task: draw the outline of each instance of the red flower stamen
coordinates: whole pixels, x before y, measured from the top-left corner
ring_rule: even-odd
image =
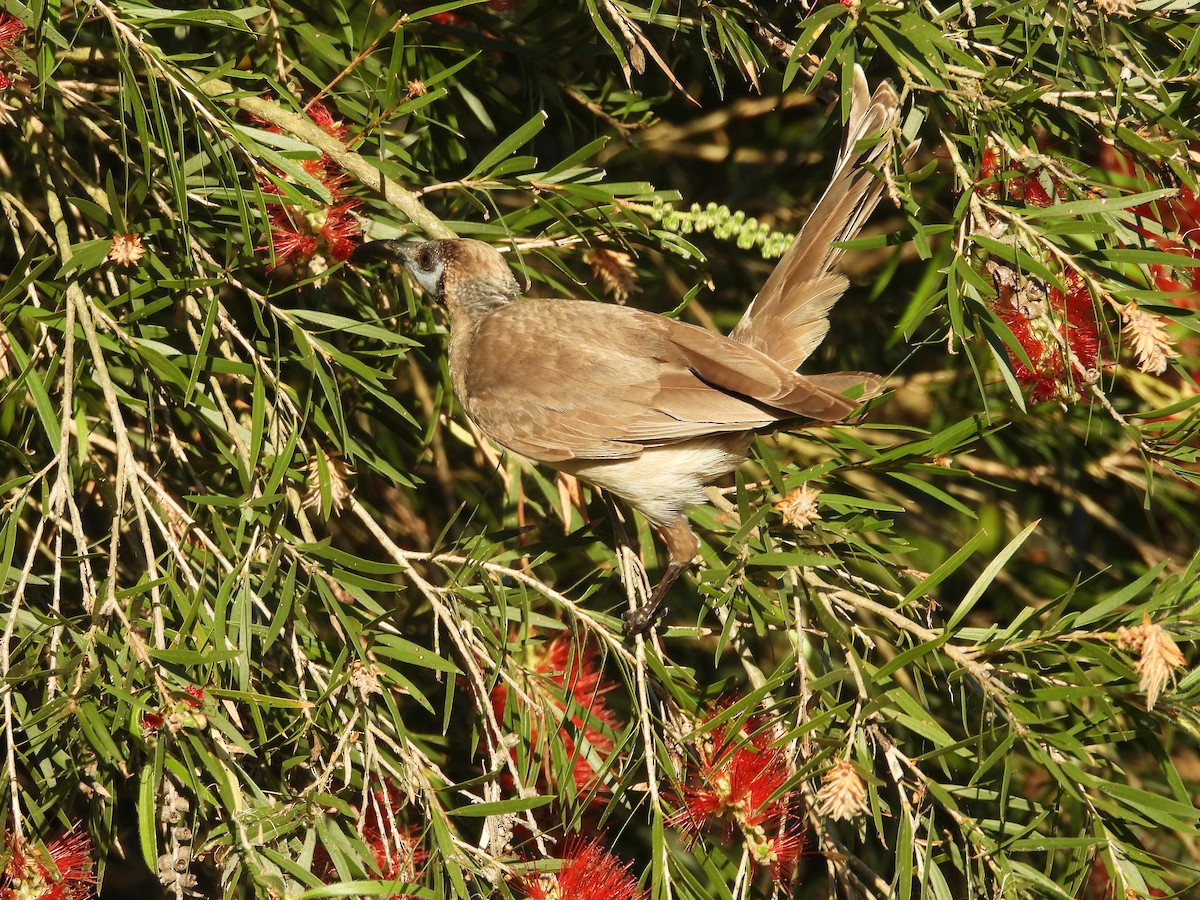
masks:
[[[1195,260],[1200,258],[1200,201],[1189,187],[1181,186],[1175,196],[1131,207],[1130,212],[1140,219],[1158,223],[1162,234],[1143,225],[1129,223],[1132,229],[1163,250]],[[1188,308],[1200,307],[1200,283],[1193,267],[1152,264],[1148,270],[1156,287],[1163,291],[1182,295],[1172,299],[1176,304]],[[1136,189],[1147,190],[1160,186],[1159,180],[1152,177],[1127,154],[1119,153],[1112,145],[1105,145],[1100,155],[1100,166],[1106,170],[1137,181]]]
[[[538,648],[532,669],[547,687],[542,696],[548,704],[564,712],[571,706],[569,717],[565,715],[552,739],[560,740],[566,753],[573,761],[573,775],[576,789],[581,793],[592,790],[594,801],[602,802],[606,789],[577,743],[581,734],[593,757],[604,761],[613,753],[615,744],[610,735],[622,727],[617,716],[605,701],[605,696],[617,686],[602,674],[594,647],[575,643],[571,635],[564,633]],[[508,694],[507,686],[499,685],[492,691],[491,700],[497,718],[502,717]],[[542,771],[542,779],[548,784],[553,775],[549,754]],[[533,680],[531,687],[538,688],[539,680]]]
[[[521,882],[528,900],[647,900],[649,893],[641,889],[628,864],[605,850],[595,840],[568,845],[562,866],[556,874],[538,874],[527,876]]]
[[[417,880],[426,855],[421,845],[421,834],[417,827],[398,823],[395,814],[407,804],[407,798],[404,792],[390,781],[385,788],[374,791],[368,800],[362,824],[359,830],[362,841],[371,852],[380,880],[411,883]],[[338,881],[337,871],[324,847],[319,844],[315,847],[312,872],[328,885]],[[387,900],[406,900],[411,894],[387,894]]]
[[[467,24],[466,18],[459,14],[454,12],[441,12],[430,16],[430,21],[440,25],[451,26],[462,26]]]
[[[323,246],[327,256],[337,261],[345,261],[358,244],[362,233],[359,222],[350,214],[362,201],[343,199],[348,178],[329,156],[324,154],[318,158],[302,161],[301,166],[308,175],[317,180],[328,190],[331,202],[325,210],[309,213],[287,204],[282,204],[272,209],[269,215],[270,242],[256,249],[272,251],[274,258],[268,272],[288,263],[302,267],[313,261]],[[324,102],[312,101],[304,108],[310,119],[328,134],[343,142],[350,128],[336,119]],[[283,192],[271,182],[262,186],[263,193],[278,195]]]
[[[361,233],[361,228],[357,220],[349,212],[361,204],[359,200],[353,200],[334,207],[327,212],[325,220],[320,229],[319,234],[329,249],[330,255],[338,261],[346,260],[358,244]]]
[[[268,270],[272,270],[287,263],[305,263],[313,257],[317,248],[317,239],[307,227],[307,223],[294,221],[290,208],[280,207],[272,211],[271,216],[272,227],[269,245],[257,249],[274,251],[275,260]]]
[[[26,25],[17,18],[6,12],[0,12],[0,50],[8,51],[14,49],[18,41],[27,29]]]
[[[1099,328],[1090,294],[1084,281],[1076,272],[1063,275],[1065,290],[1053,286],[1042,299],[1031,300],[1020,287],[1000,284],[993,308],[997,316],[1005,323],[1028,358],[1028,363],[1012,350],[1008,351],[1014,375],[1020,385],[1029,388],[1034,402],[1058,399],[1071,399],[1079,396],[1075,386],[1081,379],[1082,374],[1097,369],[1099,354]]]
[[[759,717],[753,717],[740,728],[730,725],[716,728],[705,737],[697,759],[690,764],[679,810],[672,816],[671,823],[694,836],[714,825],[731,832],[739,829],[754,862],[770,868],[777,881],[787,881],[804,844],[803,826],[795,811],[798,804],[797,793],[783,790],[793,772],[784,748],[773,746],[769,731]]]
[[[6,843],[9,848],[9,858],[0,883],[0,900],[91,900],[96,882],[91,841],[86,832],[73,830],[40,848],[31,848],[26,840],[11,833],[6,834]]]
[[[140,722],[140,726],[143,731],[150,732],[155,732],[160,730],[163,726],[165,721],[163,716],[156,713],[148,712],[143,714]]]
[[[1004,179],[997,178],[1003,169],[998,149],[988,144],[981,155],[975,190],[981,196],[992,198],[1002,195],[1009,200],[1022,202],[1027,206],[1044,208],[1053,204],[1062,191],[1062,186],[1058,179],[1043,167],[1030,171],[1019,162],[1015,161],[1008,165],[1007,171],[1013,174]]]

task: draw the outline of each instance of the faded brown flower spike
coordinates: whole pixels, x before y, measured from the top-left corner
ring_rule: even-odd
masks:
[[[115,235],[107,258],[116,264],[131,267],[137,267],[145,252],[140,235],[133,233]]]
[[[774,504],[774,508],[780,512],[784,523],[798,529],[806,528],[814,521],[822,519],[818,507],[818,500],[821,492],[803,485],[792,490],[780,501]]]
[[[632,259],[629,254],[601,247],[596,247],[589,251],[585,257],[595,276],[599,280],[605,291],[619,303],[624,303],[634,288],[635,274]]]
[[[1142,625],[1129,628],[1119,628],[1117,634],[1118,647],[1140,653],[1140,657],[1134,668],[1140,678],[1139,685],[1147,696],[1147,709],[1153,709],[1163,689],[1175,682],[1175,670],[1184,665],[1185,658],[1169,633],[1156,623],[1152,623],[1146,613]]]
[[[327,475],[330,506],[330,513],[335,513],[341,510],[351,495],[349,480],[355,473],[340,456],[327,453],[323,448],[318,447],[319,459],[315,456],[310,458],[306,471],[306,484],[307,490],[302,503],[305,508],[321,508],[323,500],[322,491],[322,469]]]
[[[851,820],[867,810],[867,791],[865,783],[853,765],[847,759],[838,759],[823,777],[822,785],[817,794],[818,813],[834,820]]]
[[[1162,317],[1141,311],[1135,302],[1131,302],[1121,308],[1122,333],[1128,337],[1137,359],[1137,366],[1140,371],[1150,374],[1161,374],[1166,370],[1169,360],[1179,356],[1165,330],[1165,321]]]

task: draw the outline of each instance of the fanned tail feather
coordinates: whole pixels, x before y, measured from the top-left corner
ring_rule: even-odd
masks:
[[[885,186],[875,173],[891,149],[899,112],[899,98],[889,82],[881,83],[871,95],[862,69],[856,66],[847,134],[829,186],[794,241],[730,336],[768,355],[788,369],[795,370],[823,340],[829,328],[828,314],[848,286],[845,277],[832,271],[842,252],[832,244],[854,238],[876,208]],[[856,149],[857,143],[879,132],[884,137],[863,151]]]

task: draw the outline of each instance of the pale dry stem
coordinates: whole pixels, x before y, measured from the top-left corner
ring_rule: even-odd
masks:
[[[406,577],[430,605],[437,620],[445,630],[457,650],[456,656],[466,673],[487,730],[488,747],[494,759],[502,758],[522,796],[526,796],[529,789],[510,753],[501,751],[505,744],[503,730],[496,717],[490,701],[490,694],[478,660],[489,658],[487,648],[482,645],[465,618],[452,612],[442,598],[442,593],[416,571],[407,553],[394,542],[353,494],[348,500],[347,507],[368,530],[383,549],[400,567]],[[527,811],[524,816],[532,832],[536,835],[542,834],[531,812]],[[498,784],[494,783],[488,787],[496,795],[488,798],[499,800]]]

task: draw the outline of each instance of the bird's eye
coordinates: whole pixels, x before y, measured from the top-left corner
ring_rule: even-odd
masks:
[[[416,260],[417,266],[423,270],[428,270],[432,269],[434,264],[432,251],[427,248],[423,248],[417,253]]]

